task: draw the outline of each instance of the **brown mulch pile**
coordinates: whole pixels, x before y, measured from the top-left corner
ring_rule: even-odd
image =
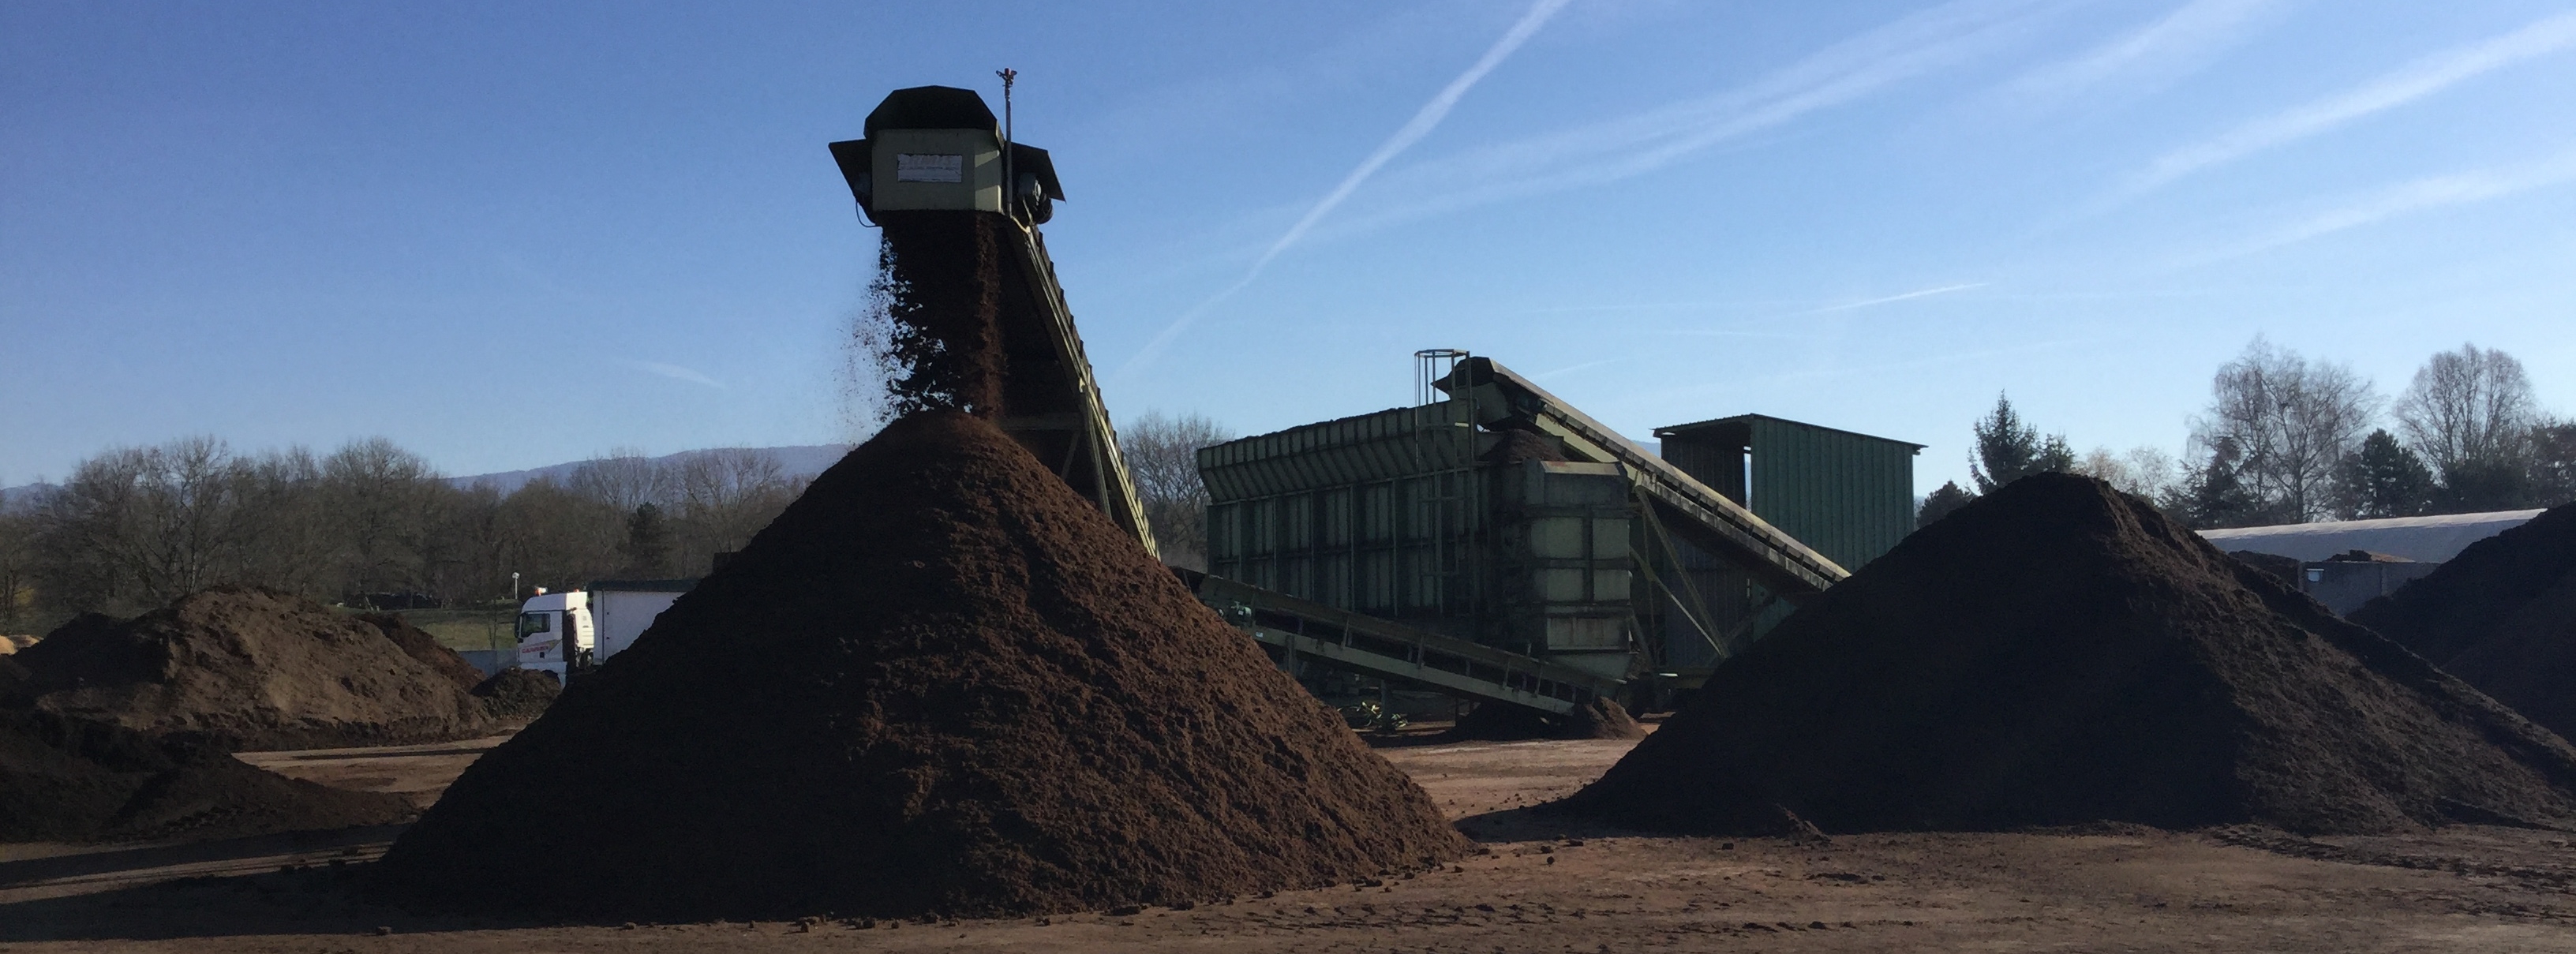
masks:
[[[506,719],[533,718],[543,713],[561,693],[561,683],[551,672],[513,667],[501,670],[475,687],[471,693],[482,701],[489,716]]]
[[[219,587],[183,597],[163,608],[126,622],[93,614],[77,618],[14,658],[30,672],[22,700],[36,709],[82,721],[110,723],[154,735],[180,735],[231,751],[421,743],[476,736],[488,728],[480,704],[449,676],[414,659],[375,626],[300,597],[255,588]]]
[[[1425,795],[1197,600],[1132,539],[990,423],[952,410],[903,417],[826,473],[734,559],[681,599],[632,647],[568,688],[543,718],[475,763],[375,869],[382,892],[408,903],[488,909],[543,904],[589,916],[665,921],[722,917],[1000,915],[1178,903],[1350,881],[1454,859],[1466,846]]]
[[[2248,550],[2228,551],[2229,556],[2265,572],[2294,590],[2298,589],[2304,570],[2304,563],[2297,558]]]
[[[2576,503],[2550,509],[2530,521],[2472,545],[2431,573],[2352,612],[2351,619],[2392,639],[2563,736],[2576,737]]]
[[[1724,665],[1683,710],[1563,808],[1646,829],[1752,834],[1796,831],[1800,818],[1828,832],[1945,829],[1990,830],[2112,821],[2181,828],[2252,821],[2304,833],[2377,833],[2460,821],[2563,826],[2576,819],[2576,749],[2388,640],[2337,618],[2267,574],[2232,559],[2142,502],[2087,477],[2041,475],[2023,478],[1924,529],[1797,611],[1762,642]]]
[[[437,641],[434,636],[412,625],[398,614],[361,613],[356,618],[375,627],[396,644],[406,655],[469,691],[484,681],[481,672],[455,652]]]
[[[1596,697],[1578,705],[1572,712],[1560,716],[1522,707],[1495,703],[1479,704],[1458,720],[1446,737],[1462,740],[1588,739],[1641,739],[1648,733],[1617,701]]]
[[[150,736],[120,727],[21,710],[0,712],[0,842],[105,842],[184,839],[196,840],[401,823],[416,815],[408,799],[394,795],[340,790],[263,771],[203,744]]]

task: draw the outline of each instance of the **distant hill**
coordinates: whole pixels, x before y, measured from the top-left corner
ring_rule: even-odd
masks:
[[[852,446],[833,444],[751,448],[775,456],[787,476],[809,478],[816,476],[846,455]],[[461,488],[488,483],[504,494],[513,492],[533,480],[551,478],[559,482],[567,480],[585,461],[574,461],[527,469],[447,478],[451,485]],[[658,462],[674,462],[681,458],[706,451],[685,451],[652,459]]]
[[[48,483],[32,483],[15,487],[0,488],[0,513],[8,513],[31,508],[48,493],[56,489],[56,486]]]

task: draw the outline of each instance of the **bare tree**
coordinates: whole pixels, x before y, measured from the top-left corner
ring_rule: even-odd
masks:
[[[2520,362],[2505,352],[2465,344],[2459,351],[2435,354],[2418,371],[2396,405],[2395,414],[2410,447],[2432,466],[2454,507],[2510,506],[2518,501],[2531,436],[2539,421],[2527,376]]]
[[[621,513],[630,513],[643,504],[669,505],[676,499],[676,476],[666,462],[645,456],[639,449],[619,448],[577,466],[565,483],[568,489],[608,505]]]
[[[379,436],[351,442],[321,461],[321,493],[340,549],[344,591],[359,594],[419,587],[426,576],[424,554],[431,528],[436,525],[438,475],[424,459]]]
[[[2108,447],[2097,447],[2077,462],[2072,471],[2101,479],[2121,491],[2152,501],[2162,501],[2170,497],[2182,481],[2180,469],[2171,455],[2151,445],[2141,445],[2123,453],[2116,453]]]
[[[2257,337],[2238,358],[2221,367],[2212,380],[2212,402],[2205,415],[2194,420],[2194,444],[2205,447],[2232,445],[2239,455],[2237,476],[2267,509],[2293,522],[2304,522],[2328,516],[2334,503],[2332,489],[2337,466],[2371,428],[2379,401],[2371,384],[2345,365],[2310,360]]]
[[[680,560],[684,572],[709,566],[715,553],[739,550],[803,491],[804,480],[789,478],[775,455],[763,450],[728,448],[691,453],[680,459],[677,479],[681,549]]]
[[[32,514],[14,512],[0,507],[0,636],[25,633],[22,628],[33,612],[38,563],[35,543],[36,519]]]
[[[1205,510],[1209,497],[1197,470],[1196,451],[1232,439],[1234,435],[1211,419],[1195,413],[1171,418],[1158,411],[1148,411],[1123,428],[1118,442],[1165,562],[1204,571],[1206,564]]]

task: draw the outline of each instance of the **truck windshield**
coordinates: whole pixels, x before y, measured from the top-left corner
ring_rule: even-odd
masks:
[[[552,631],[551,619],[554,614],[545,612],[524,612],[518,617],[517,634],[521,640],[533,635]]]

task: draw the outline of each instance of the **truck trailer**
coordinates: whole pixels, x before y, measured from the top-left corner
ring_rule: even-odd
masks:
[[[581,590],[557,593],[541,590],[524,602],[517,620],[516,667],[551,672],[564,681],[602,662],[631,646],[662,612],[697,583],[696,579],[596,581]]]

